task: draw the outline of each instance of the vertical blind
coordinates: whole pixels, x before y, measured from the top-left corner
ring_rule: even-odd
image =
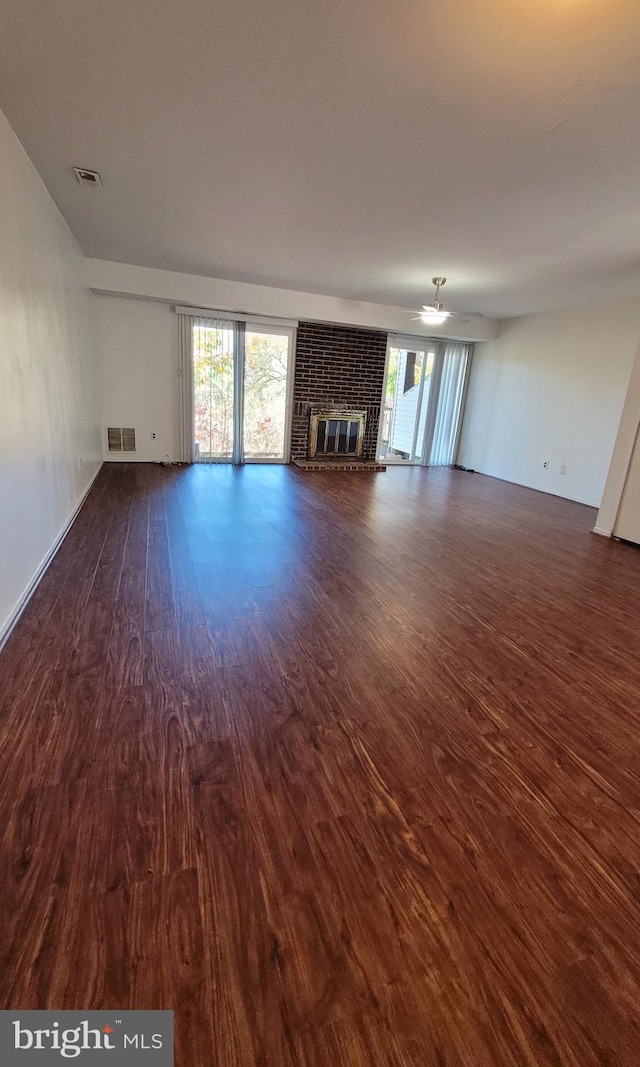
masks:
[[[180,458],[182,462],[191,463],[194,459],[194,423],[193,400],[193,362],[192,329],[193,317],[186,314],[178,314],[179,348],[179,366],[178,371],[180,379],[181,429]]]
[[[466,376],[470,353],[470,346],[465,343],[450,341],[445,343],[436,415],[429,464],[435,466],[445,466],[455,462],[465,388]]]
[[[219,318],[210,318],[199,315],[179,314],[180,365],[179,370],[181,385],[182,461],[187,462],[213,462],[231,458],[234,444],[234,362],[236,331],[236,321]]]

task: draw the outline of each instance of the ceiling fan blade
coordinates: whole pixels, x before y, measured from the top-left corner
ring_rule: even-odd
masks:
[[[479,313],[465,313],[447,312],[447,317],[444,322],[432,323],[433,326],[443,326],[446,321],[453,320],[462,324],[470,322],[472,318],[484,317]],[[429,320],[424,317],[422,313],[411,317],[409,321],[420,321],[423,325],[428,326],[430,325]]]

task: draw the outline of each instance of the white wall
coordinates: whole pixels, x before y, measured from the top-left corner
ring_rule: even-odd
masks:
[[[89,320],[91,296],[85,289],[79,248],[2,113],[0,117],[0,640],[7,631],[39,569],[71,517],[100,464],[95,395],[95,376]]]
[[[101,365],[100,380],[100,403],[103,449],[103,457],[112,461],[173,461],[180,457],[178,355],[178,331],[177,317],[166,304],[100,295],[94,297],[94,311],[95,337]],[[133,427],[136,431],[136,455],[106,452],[106,426]]]
[[[458,461],[481,472],[594,505],[600,503],[640,334],[640,298],[591,308],[530,316],[501,322],[497,341],[476,345],[461,439]],[[560,475],[560,466],[566,466],[566,474]]]
[[[177,304],[291,319],[302,319],[371,328],[414,336],[442,336],[465,340],[488,340],[497,337],[497,320],[472,315],[468,320],[452,320],[440,326],[425,327],[420,321],[411,321],[416,315],[406,308],[364,301],[351,300],[293,290],[243,283],[109,261],[86,259],[84,267],[87,284],[95,291],[119,295],[126,295]]]

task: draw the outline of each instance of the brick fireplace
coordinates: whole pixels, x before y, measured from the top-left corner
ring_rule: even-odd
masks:
[[[319,411],[346,410],[366,413],[366,418],[362,448],[362,460],[375,461],[379,418],[387,348],[387,334],[383,332],[329,325],[321,323],[300,322],[297,333],[292,428],[292,459],[302,460],[308,458],[310,453],[310,426],[313,413]]]

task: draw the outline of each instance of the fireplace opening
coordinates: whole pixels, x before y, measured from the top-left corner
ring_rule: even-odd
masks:
[[[311,412],[310,421],[309,458],[320,456],[328,456],[361,458],[363,449],[366,413],[361,411],[324,410]]]

